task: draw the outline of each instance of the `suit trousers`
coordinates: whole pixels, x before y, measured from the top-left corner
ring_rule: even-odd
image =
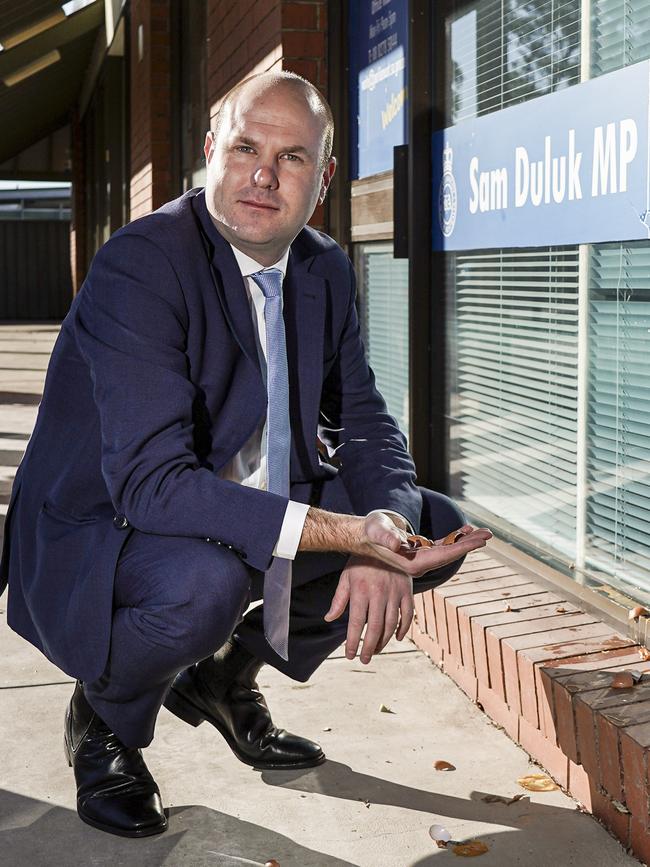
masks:
[[[128,747],[145,747],[153,740],[156,718],[170,685],[179,671],[215,653],[231,635],[255,656],[296,680],[305,682],[331,652],[346,640],[348,610],[334,622],[323,621],[348,555],[333,553],[299,552],[293,565],[288,662],[277,656],[264,639],[262,604],[249,609],[250,603],[262,599],[263,573],[250,568],[230,549],[198,538],[149,534],[133,529],[123,548],[116,567],[111,641],[107,666],[99,679],[84,685],[89,704]],[[447,496],[421,488],[423,503],[419,532],[432,538],[441,538],[466,522],[460,509]],[[414,592],[431,589],[456,574],[462,559],[414,580]],[[327,484],[331,491],[318,501],[321,507],[340,512],[353,513],[340,484]]]

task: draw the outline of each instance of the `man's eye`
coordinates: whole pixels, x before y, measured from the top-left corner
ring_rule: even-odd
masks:
[[[247,145],[239,145],[235,147],[235,150],[246,153],[251,153],[253,152],[253,148]]]
[[[289,154],[284,154],[283,157],[289,161],[301,161],[299,157],[295,154],[287,153]]]

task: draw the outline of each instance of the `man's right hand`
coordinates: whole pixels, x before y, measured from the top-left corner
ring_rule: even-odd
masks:
[[[364,519],[357,553],[378,559],[391,567],[415,578],[462,558],[469,552],[485,546],[486,542],[493,536],[488,528],[476,528],[471,525],[465,525],[459,529],[463,534],[459,541],[446,545],[442,545],[442,539],[436,540],[432,547],[422,547],[411,551],[403,549],[402,544],[406,539],[406,533],[398,528],[386,514],[374,513]]]

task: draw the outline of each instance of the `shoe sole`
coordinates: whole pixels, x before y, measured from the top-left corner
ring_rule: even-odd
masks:
[[[137,838],[151,836],[162,833],[167,830],[168,826],[167,822],[162,826],[156,826],[140,829],[136,831],[128,831],[109,825],[99,822],[86,816],[77,808],[77,812],[80,819],[85,823],[94,828],[117,836],[131,838]]]
[[[80,819],[85,823],[99,830],[122,837],[135,838],[150,836],[162,833],[169,827],[166,819],[164,825],[152,826],[133,831],[129,831],[113,826],[102,823],[83,814],[77,805],[77,812]],[[64,750],[66,759],[69,767],[73,768],[72,753],[67,738],[64,733]]]
[[[327,759],[323,752],[315,759],[289,763],[264,763],[252,760],[240,751],[229,733],[221,723],[213,717],[207,715],[188,699],[171,688],[165,700],[164,705],[167,709],[179,718],[194,727],[198,727],[204,721],[210,722],[219,732],[225,740],[233,753],[240,761],[252,767],[264,770],[289,770],[313,767],[323,763]]]

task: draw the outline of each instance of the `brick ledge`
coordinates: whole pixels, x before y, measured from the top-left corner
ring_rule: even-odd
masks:
[[[612,674],[625,668],[650,673],[650,661],[644,660],[644,648],[582,607],[559,588],[550,588],[528,572],[483,551],[470,555],[457,575],[434,590],[416,596],[416,612],[409,636],[483,711],[550,773],[553,778],[591,813],[636,857],[650,865],[650,790],[648,760],[650,753],[650,674],[630,689],[611,688]]]

